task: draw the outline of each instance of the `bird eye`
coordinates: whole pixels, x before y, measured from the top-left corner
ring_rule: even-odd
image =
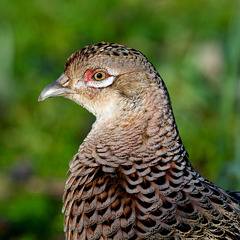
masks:
[[[98,72],[97,72],[93,75],[93,79],[97,81],[100,81],[106,79],[107,75],[105,72],[101,71]]]

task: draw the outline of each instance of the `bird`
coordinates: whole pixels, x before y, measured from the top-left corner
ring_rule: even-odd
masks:
[[[195,171],[190,163],[188,154],[183,144],[175,121],[168,91],[163,80],[153,65],[144,54],[137,50],[121,44],[104,42],[91,45],[87,45],[70,56],[66,61],[63,74],[55,81],[44,88],[41,93],[38,100],[42,101],[48,98],[60,96],[72,100],[92,113],[96,118],[89,133],[80,146],[69,165],[68,176],[65,186],[63,197],[64,226],[65,238],[70,240],[141,239],[147,239],[151,240],[160,239],[180,240],[187,239],[240,239],[240,193],[232,191],[226,191],[212,183]]]

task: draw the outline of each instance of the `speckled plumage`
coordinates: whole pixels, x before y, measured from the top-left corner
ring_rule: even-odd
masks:
[[[85,107],[96,116],[96,121],[93,125],[92,129],[80,147],[70,164],[69,175],[65,188],[63,199],[64,203],[65,221],[64,231],[68,240],[81,239],[95,240],[100,239],[190,239],[240,239],[240,200],[234,192],[226,192],[217,186],[211,183],[196,172],[189,163],[187,153],[181,141],[174,118],[168,93],[164,83],[160,76],[153,66],[142,53],[122,45],[102,42],[91,46],[87,46],[72,55],[66,62],[64,73],[57,81],[44,89],[39,98],[39,101],[49,97],[61,96],[66,97]],[[107,74],[103,81],[95,81],[93,76],[86,78],[88,69]]]

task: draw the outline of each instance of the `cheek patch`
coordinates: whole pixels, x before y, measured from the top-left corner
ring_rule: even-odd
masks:
[[[102,81],[85,81],[86,85],[89,87],[97,88],[101,88],[106,87],[110,85],[114,82],[115,78],[115,76],[111,76],[106,79]]]

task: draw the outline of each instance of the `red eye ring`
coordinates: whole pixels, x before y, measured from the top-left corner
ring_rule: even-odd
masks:
[[[85,77],[85,82],[94,81],[101,81],[106,79],[111,76],[106,70],[102,69],[90,69],[86,71],[85,74],[84,79]]]

